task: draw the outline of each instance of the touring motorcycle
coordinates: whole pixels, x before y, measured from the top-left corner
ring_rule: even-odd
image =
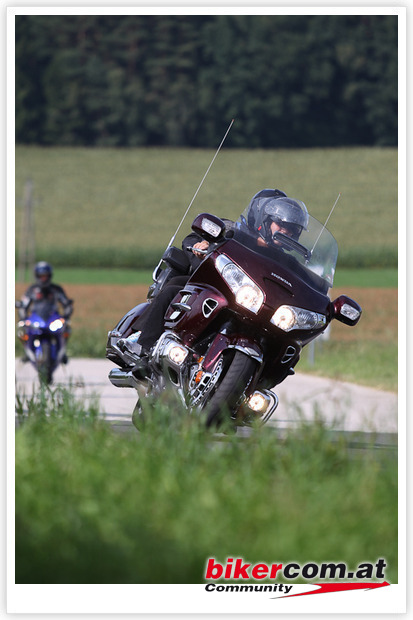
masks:
[[[132,418],[138,429],[143,419],[142,403],[146,397],[159,395],[167,386],[172,386],[188,410],[203,416],[207,427],[218,426],[227,418],[233,426],[250,426],[257,422],[266,423],[277,408],[278,398],[273,389],[295,371],[303,347],[321,335],[334,319],[350,326],[357,325],[362,309],[354,300],[342,294],[331,302],[328,293],[333,284],[338,251],[336,241],[327,228],[311,216],[298,241],[279,232],[275,233],[273,244],[264,247],[257,243],[257,236],[239,221],[229,230],[221,219],[209,213],[202,213],[193,220],[192,230],[210,243],[205,257],[170,304],[164,319],[164,331],[151,351],[145,378],[135,377],[132,371],[137,360],[133,345],[139,334],[133,326],[171,276],[189,273],[188,253],[173,246],[168,247],[154,273],[154,281],[146,302],[131,309],[108,334],[106,356],[118,366],[110,371],[109,378],[114,386],[135,388],[139,397]]]
[[[54,372],[59,365],[67,361],[66,348],[66,343],[69,332],[66,319],[59,315],[56,311],[50,312],[46,309],[43,311],[39,308],[38,311],[34,311],[25,319],[21,319],[17,325],[17,335],[23,345],[26,358],[37,370],[40,381],[47,384],[52,382]],[[21,307],[21,302],[17,301],[15,305],[17,308]]]

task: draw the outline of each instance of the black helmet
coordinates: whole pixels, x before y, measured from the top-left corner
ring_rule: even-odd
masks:
[[[40,261],[35,265],[34,270],[34,275],[39,284],[48,284],[52,278],[53,272],[52,268],[50,264],[44,261]],[[47,276],[47,279],[43,280],[39,280],[43,276]]]
[[[272,198],[268,199],[263,207],[263,225],[265,238],[269,238],[271,235],[270,229],[271,221],[281,225],[288,230],[288,235],[295,240],[299,240],[302,230],[307,230],[309,218],[308,212],[305,204],[301,201],[286,197],[281,197],[277,198]]]

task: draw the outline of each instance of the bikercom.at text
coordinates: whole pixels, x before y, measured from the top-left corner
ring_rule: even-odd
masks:
[[[323,579],[381,579],[385,577],[384,572],[386,565],[385,559],[379,558],[376,563],[360,563],[354,571],[348,571],[346,563],[308,563],[302,566],[296,563],[280,564],[274,563],[270,564],[260,563],[253,565],[246,562],[241,558],[228,558],[223,565],[213,558],[209,558],[206,565],[205,580],[231,579],[235,580],[239,579],[246,580],[275,579],[282,576],[286,579],[295,579],[299,577],[306,579],[312,579],[316,578]]]

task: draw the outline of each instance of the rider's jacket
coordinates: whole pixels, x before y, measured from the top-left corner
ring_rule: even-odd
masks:
[[[26,291],[21,300],[22,305],[19,309],[19,314],[22,319],[26,318],[31,312],[35,312],[41,316],[46,318],[55,312],[59,310],[59,303],[62,308],[62,313],[65,318],[69,318],[73,310],[73,300],[69,299],[62,287],[56,284],[50,283],[43,285],[35,283],[30,286]]]

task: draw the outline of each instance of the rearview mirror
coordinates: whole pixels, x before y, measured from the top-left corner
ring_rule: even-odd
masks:
[[[362,308],[353,300],[345,295],[341,295],[332,302],[333,317],[343,323],[350,326],[355,326],[358,322],[360,318],[362,312]]]
[[[209,241],[216,241],[220,240],[223,236],[225,231],[225,225],[223,221],[216,216],[207,213],[203,213],[198,215],[195,219],[192,224],[192,229],[193,231]]]

